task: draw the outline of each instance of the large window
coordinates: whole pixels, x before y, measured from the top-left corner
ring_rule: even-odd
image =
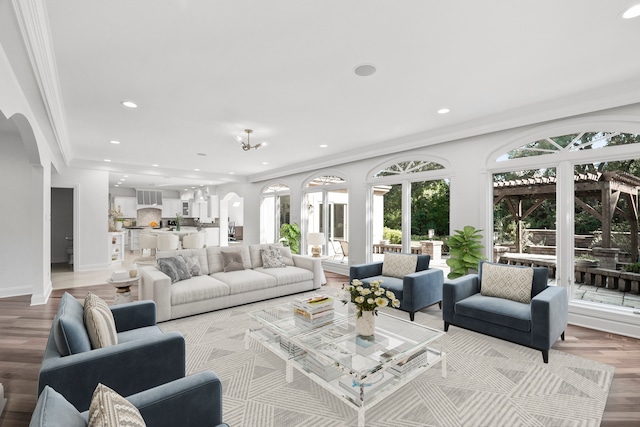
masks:
[[[318,232],[324,234],[325,244],[322,249],[323,254],[341,262],[348,262],[348,192],[346,180],[336,175],[323,175],[311,179],[306,186],[304,197],[304,205],[306,209],[306,223],[302,233]],[[305,253],[310,253],[310,247],[305,247]],[[306,233],[303,237],[303,241],[306,242]]]
[[[442,175],[443,165],[429,160],[410,160],[384,165],[372,174],[371,198],[371,236],[373,259],[377,259],[387,250],[399,251],[407,253],[420,246],[420,241],[449,235],[449,179],[435,179],[431,177]]]
[[[290,222],[290,191],[289,187],[283,184],[274,184],[269,186],[263,191],[261,207],[261,243],[273,243],[279,240],[280,237],[279,232],[281,224]]]
[[[640,160],[636,155],[640,136],[636,134],[606,131],[593,132],[589,131],[542,138],[511,150],[497,158],[496,167],[502,168],[512,162],[516,167],[505,172],[494,174],[494,253],[504,256],[504,261],[512,257],[528,258],[533,265],[546,265],[558,279],[557,285],[569,287],[572,301],[586,307],[628,310],[636,305],[638,290],[625,273],[628,265],[638,261],[638,190],[640,186]],[[527,164],[537,165],[535,170],[524,170]]]

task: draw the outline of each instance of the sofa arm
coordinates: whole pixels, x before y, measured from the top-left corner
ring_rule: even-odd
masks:
[[[38,395],[47,383],[61,394],[80,411],[88,409],[93,392],[98,383],[104,384],[125,396],[184,377],[185,373],[185,338],[178,332],[168,332],[164,334],[62,357],[58,356],[47,357],[43,360],[39,375]]]
[[[148,426],[161,427],[165,426],[170,427],[177,426],[186,427],[215,426],[222,423],[222,387],[220,379],[213,371],[203,371],[151,389],[126,397],[140,412]]]
[[[139,296],[140,300],[153,300],[156,305],[156,318],[157,322],[165,321],[171,319],[171,278],[154,266],[141,267],[141,280],[139,290]]]
[[[429,269],[403,276],[403,290],[402,309],[409,311],[416,311],[430,305],[442,300],[444,276],[443,271],[439,269]]]
[[[477,274],[470,274],[458,278],[444,281],[443,288],[443,300],[442,304],[443,318],[444,322],[450,322],[453,320],[455,304],[464,299],[479,292],[479,279]]]
[[[297,254],[291,254],[294,262],[294,266],[301,268],[307,269],[313,273],[313,289],[317,289],[321,287],[326,281],[320,258],[314,258],[309,256],[305,256]]]
[[[564,287],[550,286],[537,295],[531,300],[531,312],[532,346],[539,349],[549,349],[565,330],[568,323],[568,298],[567,291]]]
[[[356,279],[361,279],[376,276],[382,275],[382,269],[383,261],[368,263],[364,264],[354,265],[350,267],[350,282]]]
[[[145,300],[111,306],[109,307],[114,317],[116,328],[118,333],[121,332],[156,325],[156,306],[154,302],[149,300]]]

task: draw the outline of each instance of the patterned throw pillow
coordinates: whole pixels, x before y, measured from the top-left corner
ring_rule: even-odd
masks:
[[[88,427],[142,427],[146,426],[145,422],[138,409],[130,402],[108,387],[99,383],[94,391],[89,410],[88,423]]]
[[[279,249],[261,249],[261,255],[264,268],[282,268],[286,267],[285,262],[284,264],[283,258]]]
[[[222,257],[223,261],[223,268],[224,272],[228,272],[244,270],[244,260],[241,252],[221,252]]]
[[[481,291],[481,295],[502,298],[528,304],[531,302],[531,294],[533,279],[533,268],[527,267],[522,267],[504,266],[488,263],[482,263]]]
[[[384,253],[384,259],[382,269],[382,276],[394,277],[402,279],[405,275],[415,273],[417,265],[417,256],[408,254],[401,254],[389,252]]]
[[[84,302],[83,320],[93,349],[101,348],[111,346],[117,344],[117,332],[113,315],[106,302],[93,293],[89,292],[86,296]]]
[[[185,261],[188,271],[191,276],[198,276],[202,275],[202,271],[198,257],[199,256],[186,256],[181,254],[177,256],[181,258]]]
[[[272,245],[269,249],[277,249],[280,251],[282,258],[283,261],[286,266],[295,266],[290,248],[289,247],[281,246],[276,246]]]
[[[189,279],[191,276],[189,269],[183,257],[177,256],[179,257],[169,257],[157,259],[158,267],[161,271],[169,276],[172,284],[177,282],[177,281]]]

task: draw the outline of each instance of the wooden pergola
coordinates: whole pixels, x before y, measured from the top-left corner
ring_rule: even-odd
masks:
[[[624,172],[605,172],[603,173],[583,173],[574,175],[574,196],[575,204],[581,207],[595,218],[600,221],[602,230],[602,248],[611,248],[611,226],[612,220],[616,214],[622,215],[630,224],[631,256],[633,260],[638,259],[638,188],[640,188],[640,178]],[[516,243],[517,251],[522,252],[521,240],[522,232],[522,222],[547,200],[556,198],[556,177],[536,177],[494,182],[494,206],[501,202],[505,203],[516,222]],[[595,199],[601,200],[600,209],[590,205],[584,200]],[[531,200],[533,204],[523,213],[523,204],[524,200]]]

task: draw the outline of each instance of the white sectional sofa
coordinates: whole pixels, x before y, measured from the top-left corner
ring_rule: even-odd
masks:
[[[158,251],[157,259],[180,256],[197,258],[202,273],[173,283],[170,277],[155,266],[142,267],[139,294],[141,300],[153,300],[156,304],[158,322],[211,311],[243,304],[320,288],[323,276],[319,258],[290,254],[289,249],[276,245],[262,244],[264,245],[246,245],[165,251]],[[278,268],[265,268],[262,261],[261,250],[278,248],[283,255],[286,266]],[[225,272],[223,252],[232,252],[241,257],[242,266],[235,265],[241,270]]]

